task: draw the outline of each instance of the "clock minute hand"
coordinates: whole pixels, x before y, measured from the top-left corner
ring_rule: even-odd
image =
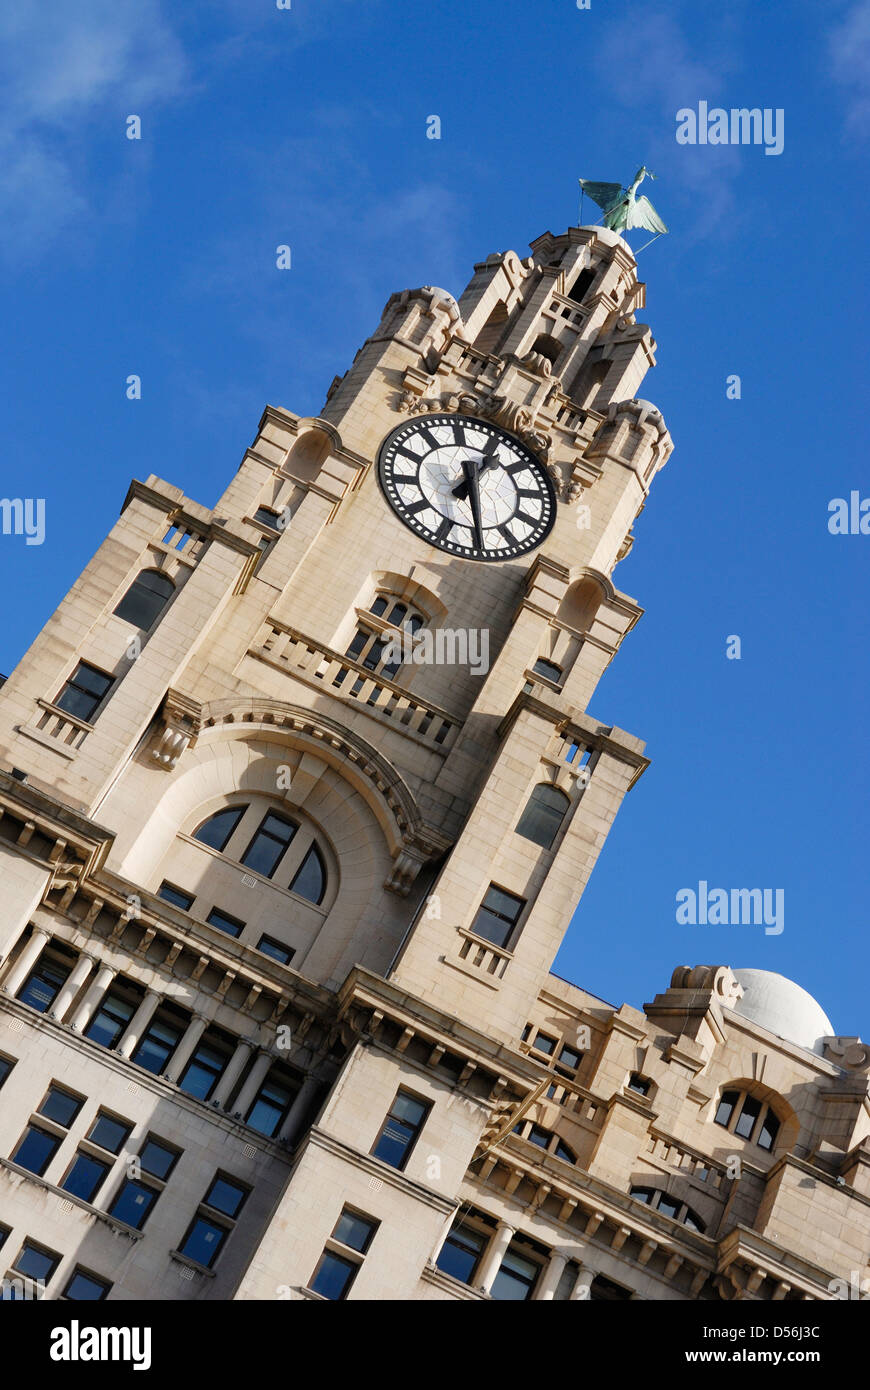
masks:
[[[469,459],[463,459],[466,493],[469,497],[477,546],[481,551],[484,547],[481,516],[480,498],[478,476],[479,464],[477,460]]]
[[[498,466],[499,462],[495,455],[495,450],[498,446],[498,440],[491,443],[484,452],[478,467],[478,476],[489,469]],[[452,490],[452,495],[459,500],[466,500],[469,490],[467,471],[465,480]],[[462,465],[465,467],[465,460]]]

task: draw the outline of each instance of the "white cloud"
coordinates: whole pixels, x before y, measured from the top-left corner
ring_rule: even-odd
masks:
[[[51,241],[88,212],[90,203],[84,171],[86,142],[93,122],[101,118],[117,123],[119,140],[124,138],[123,117],[140,107],[168,100],[181,91],[186,79],[186,64],[181,45],[163,15],[159,0],[137,0],[120,4],[115,0],[80,0],[73,6],[63,0],[42,0],[39,4],[7,6],[0,14],[0,247],[7,261],[36,259]]]
[[[870,128],[870,0],[857,0],[834,27],[829,35],[829,54],[831,75],[844,87],[848,95],[846,114],[846,126],[853,132],[865,134]]]

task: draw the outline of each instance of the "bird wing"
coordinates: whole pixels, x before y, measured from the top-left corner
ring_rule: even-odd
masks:
[[[658,234],[666,234],[669,230],[657,213],[650,201],[644,195],[636,198],[629,214],[628,227],[642,227]]]
[[[622,191],[622,187],[620,183],[597,182],[580,178],[579,183],[584,194],[588,196],[600,207],[606,210],[618,197]]]

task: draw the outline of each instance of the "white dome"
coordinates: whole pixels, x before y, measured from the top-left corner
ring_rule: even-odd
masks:
[[[731,1005],[735,1012],[784,1039],[821,1055],[823,1038],[835,1036],[835,1029],[819,1004],[808,992],[794,982],[777,973],[744,967],[731,972],[743,988],[743,995]]]

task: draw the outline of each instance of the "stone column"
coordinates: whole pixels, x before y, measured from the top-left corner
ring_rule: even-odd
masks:
[[[223,1108],[232,1092],[233,1087],[241,1074],[252,1052],[256,1046],[255,1041],[248,1039],[239,1039],[234,1052],[210,1099],[213,1105]]]
[[[500,1268],[504,1256],[515,1232],[515,1228],[500,1220],[492,1237],[481,1264],[478,1279],[479,1286],[485,1293],[489,1293]]]
[[[235,1103],[234,1114],[238,1113],[244,1121],[249,1108],[252,1104],[261,1085],[268,1073],[274,1061],[272,1054],[267,1051],[260,1051],[256,1058],[250,1073]]]
[[[317,1089],[320,1083],[316,1077],[309,1075],[305,1079],[292,1103],[286,1118],[279,1129],[276,1138],[283,1140],[290,1141],[294,1140],[303,1121],[304,1114],[311,1097]]]
[[[205,1016],[197,1012],[193,1012],[190,1022],[167,1065],[168,1070],[163,1073],[163,1079],[175,1083],[179,1082],[184,1069],[191,1057],[208,1025],[208,1021]]]
[[[71,1026],[75,1031],[82,1033],[90,1020],[98,1004],[116,976],[117,972],[112,966],[102,966],[78,1008],[70,1021]]]
[[[568,1261],[568,1256],[554,1249],[545,1268],[543,1276],[540,1280],[534,1295],[534,1300],[553,1300],[560,1280]]]
[[[161,1001],[161,995],[153,989],[147,989],[139,1006],[129,1023],[120,1040],[116,1050],[122,1057],[129,1058],[149,1024]]]
[[[53,1006],[49,1012],[49,1016],[59,1021],[63,1020],[84,982],[90,974],[97,962],[97,958],[89,953],[82,952],[66,983],[62,987]]]
[[[573,1287],[570,1296],[570,1301],[589,1300],[591,1296],[591,1285],[598,1272],[585,1265],[581,1264]]]
[[[43,949],[50,939],[50,933],[45,929],[38,927],[34,927],[28,942],[3,984],[3,993],[11,996],[15,995],[36,962]]]

